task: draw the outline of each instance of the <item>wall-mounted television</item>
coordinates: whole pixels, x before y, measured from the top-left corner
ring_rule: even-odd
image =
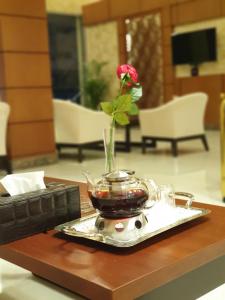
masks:
[[[216,33],[216,28],[209,28],[207,29],[201,30],[183,33],[174,33],[172,36],[172,57],[174,65],[184,64],[188,64],[196,66],[204,62],[217,61]]]

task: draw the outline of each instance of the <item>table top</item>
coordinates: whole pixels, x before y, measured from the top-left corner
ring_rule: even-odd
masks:
[[[46,233],[37,234],[8,244],[0,247],[0,257],[18,265],[38,275],[88,298],[95,299],[132,299],[140,296],[205,264],[225,254],[225,207],[203,204],[194,202],[192,206],[210,209],[211,214],[172,229],[130,248],[115,248],[87,240],[67,236],[57,233],[53,230]],[[81,199],[85,199],[87,196],[85,183],[76,183],[80,185]],[[72,182],[59,180],[65,182]]]

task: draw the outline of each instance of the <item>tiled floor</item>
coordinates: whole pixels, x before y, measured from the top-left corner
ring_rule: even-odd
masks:
[[[220,156],[219,131],[211,131],[207,133],[209,141],[210,151],[208,152],[204,151],[200,140],[190,141],[184,142],[179,144],[179,156],[176,158],[172,157],[169,143],[159,143],[156,150],[150,150],[145,155],[141,154],[141,148],[133,148],[131,153],[117,153],[116,161],[119,168],[127,168],[136,170],[136,175],[145,178],[153,178],[158,184],[171,183],[177,191],[185,191],[193,193],[197,201],[202,202],[213,203],[219,205],[223,205],[220,189]],[[12,264],[0,260],[0,300],[29,300],[44,299],[53,300],[80,299],[79,297],[72,294],[43,280],[36,278],[30,273]],[[94,177],[99,177],[104,171],[104,153],[100,151],[96,151],[86,150],[84,163],[79,164],[76,159],[76,150],[68,150],[63,151],[66,155],[55,164],[28,170],[17,170],[17,172],[37,170],[44,170],[46,176],[83,181],[85,181],[82,171],[87,169],[92,173]],[[198,299],[201,300],[225,300],[225,284],[216,289]],[[134,139],[139,139],[137,132],[134,132]]]

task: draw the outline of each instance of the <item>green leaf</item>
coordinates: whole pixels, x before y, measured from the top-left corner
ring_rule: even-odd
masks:
[[[137,115],[139,112],[138,106],[134,103],[132,103],[130,109],[128,113],[130,114],[128,115]]]
[[[139,100],[142,95],[142,88],[141,86],[138,86],[131,88],[130,92],[132,101],[133,102],[135,102]]]
[[[114,117],[116,122],[120,125],[125,125],[129,124],[129,120],[127,115],[125,115],[127,114],[123,112],[120,112],[116,113]]]
[[[113,111],[113,106],[112,102],[101,102],[100,105],[102,110],[107,114],[111,116]]]
[[[114,99],[114,105],[113,105],[115,113],[116,111],[121,112],[128,112],[130,110],[131,102],[131,95],[129,94],[125,94],[127,95],[123,95],[119,96],[115,101]]]

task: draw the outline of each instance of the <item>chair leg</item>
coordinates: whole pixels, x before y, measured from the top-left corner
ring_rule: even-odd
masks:
[[[78,146],[78,160],[80,163],[84,160],[83,159],[82,146]]]
[[[177,148],[177,141],[176,140],[172,140],[171,143],[173,156],[176,157],[177,157],[178,153]]]
[[[142,138],[142,154],[145,154],[146,152],[146,140],[143,136]]]
[[[205,135],[202,135],[201,138],[203,144],[206,151],[209,151],[209,148],[207,139]]]
[[[10,160],[8,156],[6,156],[5,159],[5,168],[8,174],[12,174],[12,168]]]
[[[8,156],[6,155],[1,157],[0,157],[3,169],[7,171],[6,172],[9,174],[12,174],[12,170],[11,163]]]
[[[61,147],[59,144],[56,144],[56,148],[58,152],[58,155],[60,155]]]
[[[156,148],[157,146],[157,144],[156,139],[152,139],[152,143],[150,145],[151,147]]]

